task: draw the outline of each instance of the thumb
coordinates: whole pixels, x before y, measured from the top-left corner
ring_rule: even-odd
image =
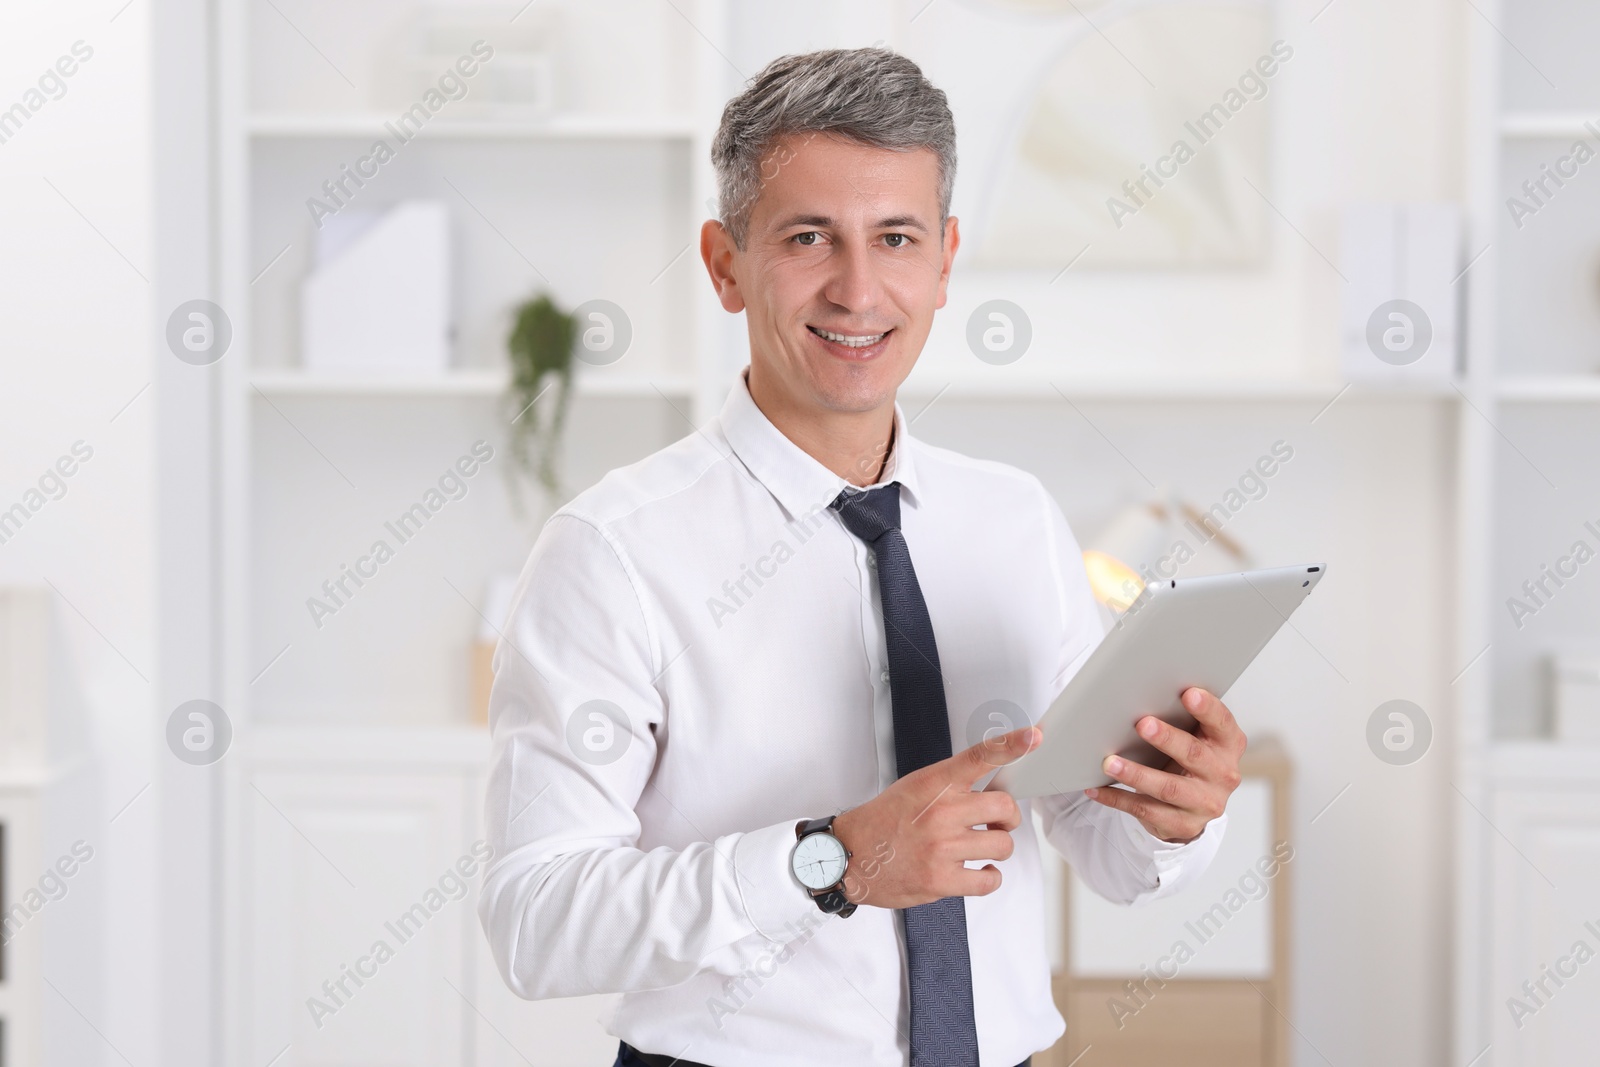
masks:
[[[954,781],[970,787],[977,779],[999,767],[1014,762],[1042,743],[1042,732],[1038,726],[1026,726],[1006,733],[985,738],[952,758],[954,765]]]

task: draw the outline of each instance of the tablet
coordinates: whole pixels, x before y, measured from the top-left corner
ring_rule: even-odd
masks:
[[[1016,762],[1001,768],[986,788],[1006,790],[1018,798],[1067,793],[1111,783],[1101,764],[1112,753],[1148,766],[1163,767],[1168,757],[1138,737],[1133,725],[1148,713],[1191,732],[1198,724],[1181,705],[1181,693],[1196,686],[1222,697],[1322,578],[1326,567],[1314,564],[1150,583],[1134,600],[1039,721],[1044,735],[1040,746]]]

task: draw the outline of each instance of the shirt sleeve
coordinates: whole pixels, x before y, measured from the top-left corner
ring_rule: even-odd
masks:
[[[489,713],[493,745],[486,795],[486,836],[492,852],[477,912],[500,972],[515,994],[530,999],[661,988],[681,983],[707,967],[708,957],[742,940],[787,941],[779,932],[816,914],[816,906],[791,874],[789,859],[799,818],[675,848],[641,849],[637,804],[652,775],[665,705],[655,683],[660,655],[626,558],[596,524],[562,512],[545,526],[520,577],[509,618],[495,651]]]
[[[1184,844],[1167,843],[1151,834],[1130,814],[1100,805],[1079,793],[1036,798],[1033,805],[1041,812],[1045,836],[1091,890],[1115,904],[1136,905],[1174,894],[1201,877],[1219,849],[1227,820],[1226,813],[1209,822],[1199,837]]]
[[[1174,894],[1200,877],[1214,858],[1226,827],[1227,814],[1210,821],[1198,837],[1181,845],[1167,842],[1149,833],[1133,815],[1091,801],[1081,792],[1035,798],[1032,806],[1040,812],[1046,838],[1090,889],[1113,903],[1136,905]],[[1061,691],[1105,635],[1100,609],[1091,593],[1079,546],[1058,504],[1041,488],[1052,538],[1052,556],[1062,615],[1060,658],[1051,694]]]

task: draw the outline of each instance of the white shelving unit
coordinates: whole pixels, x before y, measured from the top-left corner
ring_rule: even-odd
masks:
[[[1460,393],[1454,383],[1416,382],[1374,386],[1310,377],[1286,378],[1168,377],[1125,378],[1072,375],[1009,374],[1001,371],[948,376],[914,371],[898,392],[903,406],[936,399],[973,400],[1015,399],[1019,400],[1164,402],[1173,400],[1202,403],[1256,402],[1265,403],[1398,402],[1457,399]]]
[[[1497,391],[1502,403],[1589,403],[1600,401],[1600,376],[1593,378],[1568,376],[1564,377],[1522,378],[1508,378],[1497,383]]]
[[[499,397],[506,391],[509,377],[508,372],[496,370],[463,370],[444,375],[420,375],[412,376],[310,375],[296,371],[263,371],[250,376],[250,386],[270,396],[380,396]],[[693,380],[683,376],[652,378],[591,374],[575,378],[574,387],[578,396],[593,397],[647,398],[662,397],[692,399],[695,388]]]
[[[419,135],[430,138],[542,140],[576,139],[637,140],[655,139],[693,141],[698,130],[687,117],[667,115],[655,116],[557,115],[545,120],[499,120],[443,119],[424,128]],[[249,133],[256,139],[337,138],[382,136],[385,123],[393,120],[388,114],[355,112],[342,114],[308,115],[288,113],[252,115],[247,121]]]
[[[507,439],[505,339],[511,306],[543,289],[568,308],[589,299],[610,299],[630,313],[635,336],[627,355],[610,367],[576,366],[564,450],[564,479],[573,489],[688,432],[720,405],[733,358],[718,332],[723,314],[699,278],[698,227],[715,192],[708,149],[729,81],[726,1],[540,5],[557,9],[556,108],[546,116],[442,108],[359,193],[363,208],[423,197],[450,205],[456,329],[450,372],[424,375],[315,375],[300,365],[295,319],[314,230],[304,203],[339,166],[367,148],[401,109],[379,93],[373,42],[399,42],[412,8],[373,0],[293,7],[257,0],[219,2],[216,131],[219,300],[232,320],[233,346],[219,368],[224,703],[234,723],[240,758],[227,760],[222,849],[223,1060],[230,1064],[334,1062],[495,1064],[496,1027],[516,1033],[498,1004],[510,998],[488,967],[469,899],[431,934],[427,955],[467,1002],[438,980],[388,977],[388,1011],[351,1010],[313,1055],[304,1002],[346,947],[330,943],[368,918],[372,899],[394,889],[414,894],[476,838],[486,735],[469,724],[467,667],[490,576],[519,568],[550,504],[527,480],[527,513],[514,512],[503,478]],[[497,455],[403,551],[409,558],[319,629],[299,605],[437,479],[481,437]],[[394,872],[333,869],[305,844],[316,840],[344,866],[371,833],[389,833]],[[385,831],[369,825],[373,803],[394,813]],[[555,1047],[544,1050],[584,1061],[600,1053]],[[610,92],[623,83],[648,87],[628,100]],[[534,18],[505,5],[505,21]],[[404,1034],[381,1023],[408,1019]]]
[[[68,985],[87,1010],[101,1011],[104,1001],[104,924],[97,909],[104,906],[104,889],[87,870],[104,863],[105,840],[90,831],[102,801],[98,762],[84,746],[77,680],[69,675],[56,615],[55,591],[42,583],[35,585],[0,585],[0,915],[0,1065],[69,1062],[99,1054],[84,1036],[49,1011],[51,979]]]
[[[1586,127],[1586,123],[1596,123],[1596,116],[1579,112],[1507,112],[1501,117],[1499,126],[1501,135],[1509,139],[1556,139],[1592,136]]]
[[[1555,1013],[1513,1028],[1505,1002],[1552,952],[1566,951],[1572,941],[1562,921],[1584,879],[1600,872],[1597,756],[1551,738],[1535,664],[1551,654],[1576,647],[1600,648],[1600,588],[1575,586],[1521,631],[1511,625],[1503,601],[1582,532],[1576,517],[1593,504],[1595,483],[1573,459],[1600,449],[1600,352],[1590,342],[1600,334],[1600,288],[1593,273],[1600,246],[1600,189],[1586,170],[1537,204],[1538,213],[1514,223],[1507,200],[1580,139],[1600,148],[1590,124],[1600,115],[1600,86],[1573,49],[1600,28],[1594,12],[1544,0],[1493,0],[1469,21],[1471,32],[1470,210],[1472,252],[1487,252],[1468,275],[1469,374],[1464,391],[1478,413],[1461,421],[1459,585],[1462,591],[1458,643],[1458,724],[1452,781],[1457,849],[1452,1061],[1492,1067],[1540,1067],[1583,1059],[1589,1044],[1574,1044],[1573,1018],[1592,1017],[1595,995],[1569,991]]]
[[[407,10],[363,2],[305,14],[278,10],[263,0],[233,0],[222,5],[223,83],[219,112],[221,274],[235,338],[223,377],[227,568],[228,695],[246,723],[296,717],[300,690],[321,688],[330,663],[297,674],[297,634],[263,604],[297,583],[315,595],[314,543],[319,536],[337,546],[337,532],[314,528],[336,499],[318,497],[322,513],[298,515],[305,540],[259,537],[263,522],[302,503],[298,484],[332,474],[350,485],[384,484],[386,449],[396,470],[433,445],[441,468],[450,461],[443,439],[454,433],[461,452],[480,434],[499,450],[507,421],[500,404],[508,379],[502,348],[512,302],[546,288],[568,307],[590,298],[613,299],[634,315],[634,346],[615,367],[576,367],[568,458],[577,454],[586,426],[608,425],[611,404],[641,408],[636,438],[619,446],[630,457],[666,443],[709,415],[725,386],[727,355],[719,344],[692,245],[714,187],[707,157],[727,73],[715,41],[728,20],[723,3],[703,0],[677,14],[636,5],[637,32],[620,41],[611,38],[629,5],[558,5],[562,56],[556,109],[549,115],[496,117],[481,104],[457,117],[443,108],[359,194],[364,207],[427,195],[451,205],[458,277],[456,353],[448,375],[310,375],[297,364],[297,282],[308,266],[312,226],[302,205],[352,147],[365,148],[400,110],[371,87],[384,58],[360,54],[373,40],[400,38]],[[537,508],[520,522],[495,504],[483,504],[496,528],[452,531],[475,542],[485,566],[516,567],[540,516]],[[610,39],[622,61],[660,70],[660,89],[633,101],[607,100],[584,78],[622,80],[605,70],[586,73],[576,58],[602,51]],[[596,154],[621,164],[619,189],[573,190],[568,174],[594,174]],[[464,722],[465,687],[431,725]],[[486,571],[455,582],[474,601],[481,600]],[[480,548],[495,535],[518,548],[491,561]],[[613,201],[631,204],[609,233],[605,211]],[[432,470],[418,466],[414,492],[425,490]],[[423,684],[418,695],[435,700],[441,687]],[[580,487],[591,472],[580,467],[569,478]],[[456,603],[470,625],[474,606]],[[368,464],[367,476],[345,468]]]

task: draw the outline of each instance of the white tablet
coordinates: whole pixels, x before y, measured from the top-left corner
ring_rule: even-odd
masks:
[[[1067,793],[1112,782],[1101,766],[1112,752],[1145,765],[1163,767],[1168,757],[1138,737],[1133,725],[1148,713],[1191,732],[1197,723],[1181,705],[1181,693],[1196,686],[1222,697],[1320,580],[1326,568],[1315,564],[1150,583],[1120,618],[1042,717],[1042,745],[1018,761],[1000,769],[988,786],[1021,798]]]

